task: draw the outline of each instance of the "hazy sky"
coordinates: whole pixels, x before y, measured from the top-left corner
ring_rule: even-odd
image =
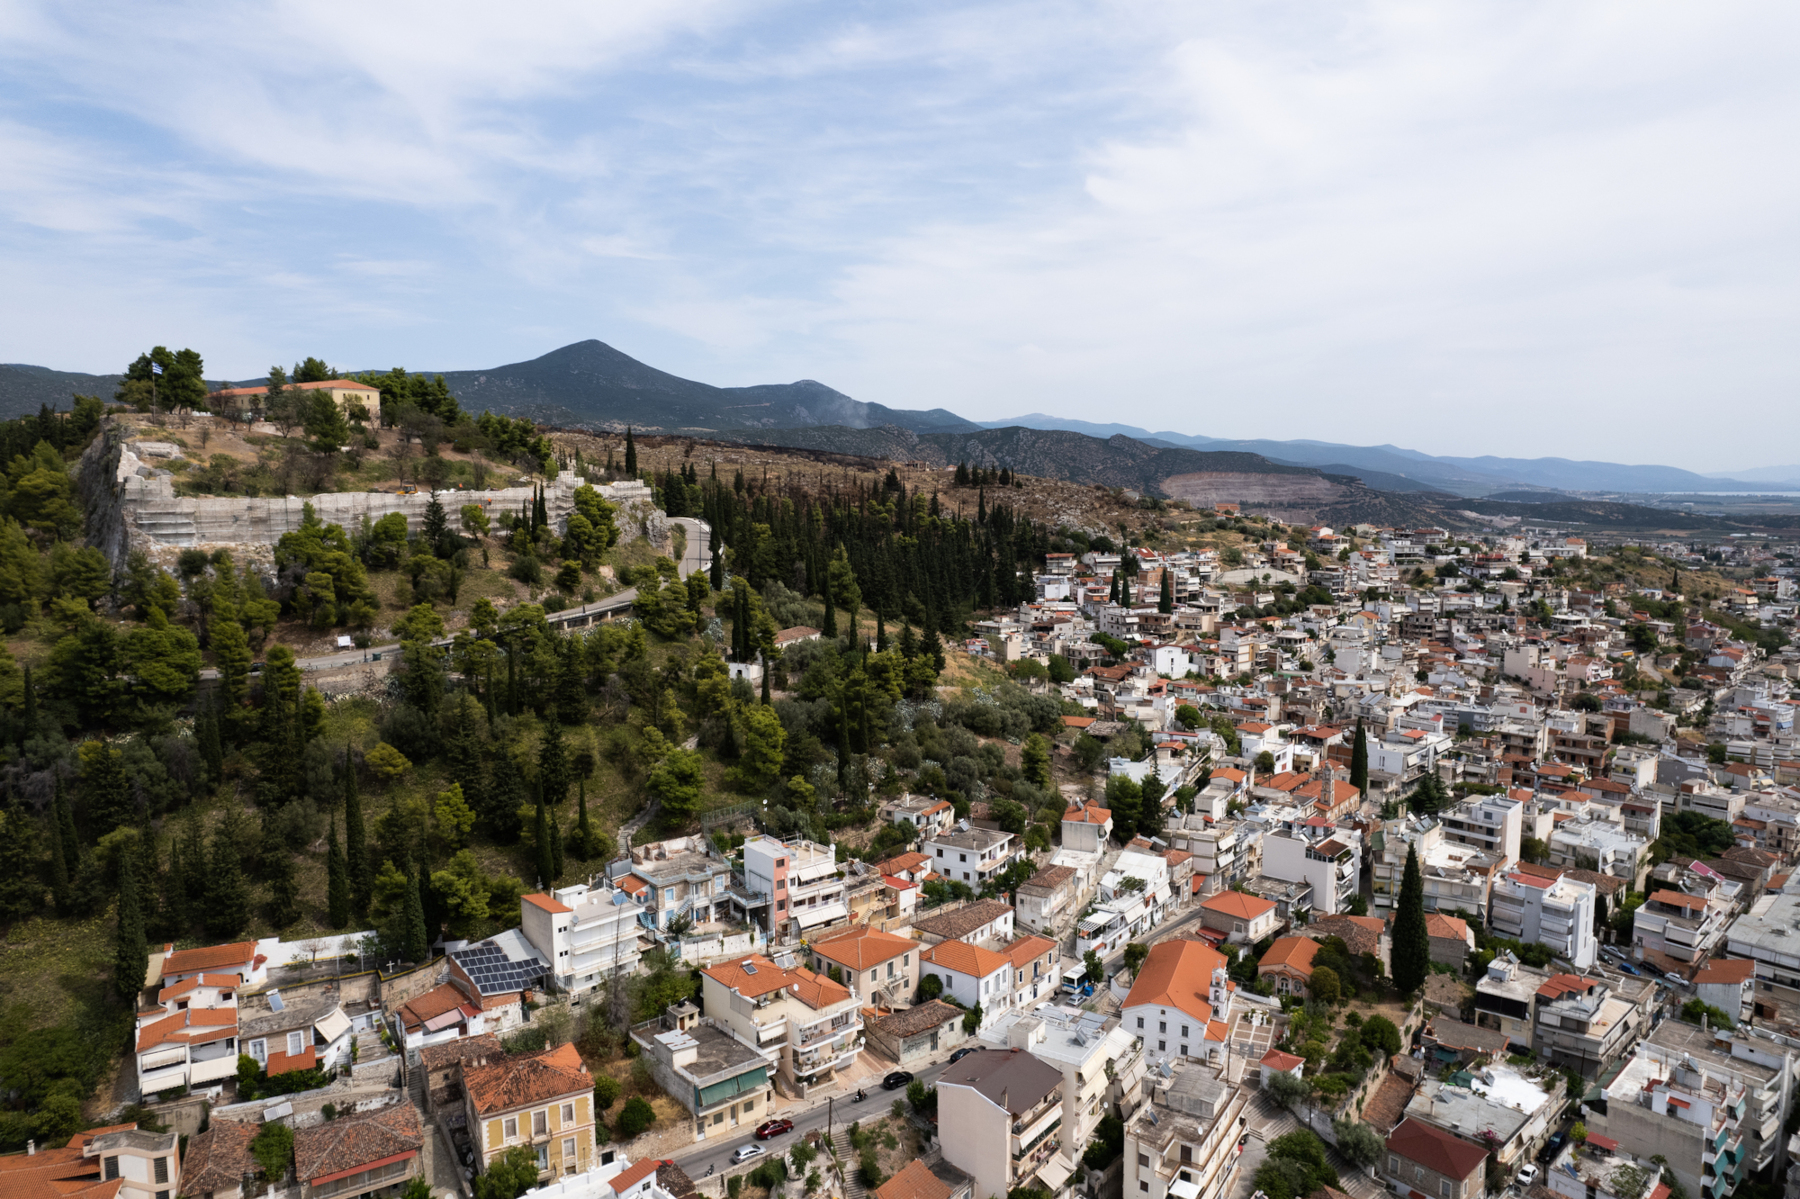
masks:
[[[201,349],[211,376],[244,378],[310,353],[356,369],[491,367],[594,336],[667,371],[724,385],[816,378],[858,398],[992,419],[1033,411],[1209,434],[1400,444],[1432,452],[1656,461],[1709,470],[1800,461],[1800,155],[1800,6],[1763,2],[1238,4],[593,2],[0,3],[0,360],[114,371],[153,342]]]

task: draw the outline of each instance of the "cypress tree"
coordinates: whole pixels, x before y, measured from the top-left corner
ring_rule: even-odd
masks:
[[[1368,743],[1363,721],[1359,718],[1355,732],[1350,769],[1350,784],[1361,792],[1363,798],[1367,799],[1368,787]]]
[[[211,784],[216,785],[222,777],[222,747],[216,703],[210,699],[202,706],[195,724],[195,730],[198,752],[206,768],[206,777]]]
[[[36,735],[39,730],[38,707],[32,667],[28,665],[24,669],[21,723],[24,737]]]
[[[724,564],[724,557],[721,546],[716,546],[713,550],[710,571],[710,583],[715,592],[723,590],[725,585]]]
[[[1171,614],[1174,609],[1174,600],[1172,584],[1172,573],[1166,565],[1162,571],[1160,592],[1158,604],[1158,612],[1164,614]]]
[[[1397,989],[1404,995],[1409,995],[1422,985],[1430,969],[1430,948],[1424,908],[1424,890],[1421,870],[1415,847],[1410,845],[1394,920],[1391,950],[1392,974]]]
[[[57,840],[64,862],[64,872],[69,879],[73,879],[77,874],[80,865],[81,849],[72,814],[72,808],[64,791],[60,772],[55,775],[53,803],[54,817],[58,833]]]
[[[340,850],[335,815],[329,825],[327,852],[328,885],[327,890],[327,924],[334,929],[343,929],[348,925],[351,915],[352,903],[345,854]]]
[[[637,465],[637,456],[632,428],[628,425],[624,453],[624,471],[627,476],[635,480],[638,476]]]
[[[876,653],[888,653],[889,646],[884,619],[881,613],[877,610],[877,628]]]
[[[354,760],[350,749],[345,750],[345,829],[343,862],[349,901],[349,914],[359,920],[365,918],[372,900],[373,873],[366,846],[364,821]]]
[[[283,846],[265,841],[263,853],[263,872],[269,880],[269,900],[267,910],[271,925],[277,929],[283,928],[294,922],[299,916],[299,890],[292,856]]]
[[[560,878],[564,871],[564,849],[560,827],[560,820],[552,817],[549,823],[553,875],[550,881],[553,887],[556,880]]]
[[[63,834],[61,821],[54,814],[50,824],[50,848],[53,901],[59,914],[69,915],[71,906],[70,881],[71,877],[63,849]]]
[[[184,935],[191,922],[191,911],[186,887],[187,871],[181,859],[181,839],[172,835],[168,870],[163,876],[163,914],[164,926],[169,935],[167,939],[174,940]]]
[[[575,858],[582,861],[591,860],[595,855],[594,835],[589,819],[585,793],[585,778],[579,784],[578,805],[578,815],[572,847]]]
[[[765,662],[761,680],[761,702],[764,706],[771,704],[770,677],[772,672],[769,668],[769,664]]]
[[[539,877],[538,884],[540,888],[551,885],[555,880],[554,862],[550,840],[549,825],[543,794],[540,787],[537,796],[534,829],[534,840],[536,851],[536,866]]]
[[[234,935],[241,929],[248,906],[248,894],[239,847],[239,838],[243,817],[240,809],[229,807],[219,825],[214,829],[207,856],[207,874],[205,880],[205,924],[210,935],[223,938]]]
[[[136,872],[129,864],[121,863],[114,961],[114,989],[119,998],[134,1008],[147,976],[147,946],[139,899]]]
[[[1121,578],[1120,572],[1116,567],[1110,581],[1108,603],[1112,605],[1120,604]]]
[[[539,758],[539,783],[547,802],[553,807],[560,808],[561,803],[566,801],[566,794],[569,781],[569,770],[565,747],[560,730],[553,725],[547,725],[541,744]]]
[[[424,962],[429,954],[429,945],[425,923],[421,887],[421,867],[415,863],[409,865],[407,890],[403,915],[402,931],[403,935],[402,953],[409,962]]]
[[[822,632],[823,636],[828,639],[835,639],[838,634],[835,609],[828,585],[822,588],[824,603],[824,616]]]

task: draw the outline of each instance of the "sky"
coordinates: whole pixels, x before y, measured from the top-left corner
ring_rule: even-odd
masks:
[[[1733,2],[1059,3],[663,0],[525,4],[324,1],[184,4],[0,0],[0,362],[113,372],[154,343],[200,349],[210,378],[248,378],[310,354],[349,369],[470,369],[527,359],[593,337],[664,370],[724,386],[815,378],[859,399],[991,420],[1032,412],[1217,436],[1391,443],[1435,453],[1654,462],[1714,471],[1800,462],[1800,179],[1800,6]]]

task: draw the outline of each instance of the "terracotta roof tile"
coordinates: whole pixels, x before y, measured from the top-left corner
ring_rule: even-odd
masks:
[[[1275,902],[1258,896],[1227,890],[1214,895],[1202,902],[1202,908],[1239,919],[1250,920],[1260,917],[1276,907]]]
[[[547,894],[539,893],[533,893],[522,896],[523,900],[544,911],[551,914],[569,914],[574,910],[564,905]]]
[[[423,1142],[423,1131],[417,1111],[411,1103],[403,1101],[367,1114],[344,1117],[315,1126],[296,1130],[294,1138],[294,1159],[297,1178],[304,1182],[316,1182],[347,1171],[355,1171],[377,1162],[420,1152]]]
[[[562,1046],[559,1050],[527,1055],[510,1056],[464,1071],[464,1087],[478,1115],[485,1116],[583,1091],[592,1091],[592,1078],[579,1065],[579,1057],[570,1046]]]
[[[1009,959],[1001,954],[961,941],[943,941],[927,949],[922,956],[922,961],[971,977],[982,978],[1009,967]]]
[[[898,956],[921,948],[919,942],[865,926],[860,926],[838,935],[832,936],[825,940],[812,942],[809,947],[812,952],[842,966],[857,970],[869,969]]]
[[[1258,972],[1280,968],[1286,968],[1305,977],[1311,977],[1312,963],[1319,946],[1317,941],[1304,937],[1290,936],[1276,939],[1258,964]]]
[[[901,1170],[874,1191],[875,1199],[948,1199],[952,1192],[948,1184],[937,1178],[923,1161],[915,1157]]]
[[[214,1117],[207,1129],[191,1137],[182,1161],[181,1184],[183,1194],[197,1195],[230,1189],[239,1185],[244,1174],[256,1172],[259,1168],[250,1152],[250,1146],[262,1125]]]
[[[1211,1020],[1213,1012],[1208,997],[1214,970],[1227,965],[1224,956],[1203,942],[1190,940],[1169,940],[1152,945],[1122,1008],[1150,1005],[1175,1007],[1202,1021]]]
[[[1452,1179],[1465,1179],[1482,1167],[1487,1155],[1485,1150],[1415,1119],[1408,1118],[1397,1127],[1387,1139],[1388,1151]]]
[[[215,971],[218,967],[235,966],[241,967],[253,961],[256,955],[256,942],[250,941],[230,944],[176,951],[165,956],[162,968],[164,978],[171,975]]]

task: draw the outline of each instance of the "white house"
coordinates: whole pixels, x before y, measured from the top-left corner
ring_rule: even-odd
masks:
[[[980,1005],[983,1014],[977,1032],[988,1027],[999,1015],[1010,1009],[1012,1003],[1014,967],[1010,956],[961,941],[945,941],[927,948],[921,956],[921,977],[936,975],[941,982],[944,995],[955,999],[967,1009]]]

